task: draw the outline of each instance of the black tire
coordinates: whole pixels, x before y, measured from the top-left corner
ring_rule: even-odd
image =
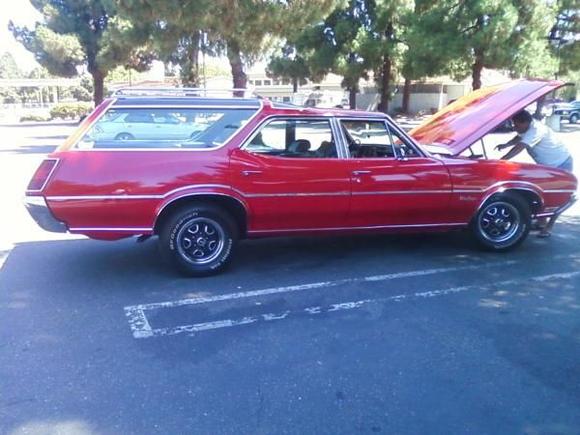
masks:
[[[120,133],[115,136],[115,140],[122,141],[134,140],[134,136],[129,133]]]
[[[207,276],[219,273],[228,265],[236,247],[238,238],[238,227],[230,215],[221,209],[211,205],[200,204],[187,206],[177,210],[165,220],[159,234],[160,249],[163,257],[175,267],[182,274],[194,277]]]
[[[497,252],[501,252],[510,250],[516,247],[525,240],[530,230],[531,222],[531,214],[530,207],[526,200],[516,193],[507,192],[505,193],[497,194],[488,199],[476,214],[471,223],[471,230],[480,246],[485,249]]]
[[[569,122],[573,124],[577,123],[580,118],[580,115],[577,113],[575,113],[571,115],[569,119],[571,121]]]

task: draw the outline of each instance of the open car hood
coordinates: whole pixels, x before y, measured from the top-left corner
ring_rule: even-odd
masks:
[[[408,132],[419,144],[432,145],[447,150],[449,155],[457,155],[508,119],[516,113],[548,93],[565,85],[564,81],[526,80],[522,79],[494,86],[482,88],[458,99],[435,114],[424,123]]]

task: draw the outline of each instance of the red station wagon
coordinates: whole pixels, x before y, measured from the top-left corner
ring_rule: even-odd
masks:
[[[574,202],[577,180],[571,173],[540,165],[491,160],[473,151],[485,135],[521,109],[564,84],[557,81],[522,80],[482,89],[457,100],[407,134],[383,113],[330,109],[303,108],[256,98],[235,97],[239,90],[225,98],[208,98],[206,93],[189,89],[155,90],[126,89],[100,104],[65,143],[43,161],[30,182],[26,194],[26,206],[37,223],[46,230],[83,234],[93,239],[113,240],[126,237],[158,235],[162,253],[184,274],[199,276],[218,272],[228,264],[239,239],[272,236],[374,232],[444,231],[468,228],[483,247],[502,252],[523,242],[536,218],[549,218],[553,221]]]

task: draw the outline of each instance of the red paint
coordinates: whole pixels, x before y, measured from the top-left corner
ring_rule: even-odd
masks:
[[[409,133],[417,142],[429,145],[438,145],[448,149],[454,155],[458,155],[464,150],[491,131],[505,120],[546,94],[565,85],[565,82],[555,81],[529,80],[518,80],[490,87],[482,88],[453,102],[431,117],[423,124],[413,129]]]
[[[456,158],[444,159],[428,156],[399,160],[392,158],[345,159],[287,158],[253,154],[239,148],[265,117],[276,115],[305,118],[312,117],[356,117],[391,120],[383,114],[338,110],[276,108],[266,102],[258,115],[244,126],[224,147],[215,150],[177,151],[141,151],[73,150],[73,145],[114,101],[108,99],[92,113],[66,143],[49,157],[60,159],[42,192],[54,216],[66,223],[70,230],[94,238],[113,239],[152,232],[160,212],[175,200],[202,194],[233,198],[246,209],[248,236],[376,231],[422,231],[443,230],[467,225],[483,201],[492,193],[506,189],[524,189],[539,196],[543,204],[537,212],[560,206],[568,201],[578,182],[573,176],[562,171],[541,166],[501,161],[487,161]],[[480,98],[470,98],[466,112],[453,105],[436,115],[430,125],[417,128],[413,134],[419,139],[455,141],[452,148],[456,151],[500,118],[490,105],[512,101],[516,91],[526,95],[501,112],[508,115],[520,109],[532,96],[559,86],[560,82],[515,82],[519,84],[481,93]],[[485,125],[476,122],[470,111],[475,111]],[[548,192],[562,189],[569,192]]]

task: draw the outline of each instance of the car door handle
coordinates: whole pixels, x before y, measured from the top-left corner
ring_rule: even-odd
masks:
[[[242,173],[245,176],[249,176],[262,174],[262,171],[258,170],[243,170]]]
[[[352,173],[353,176],[358,176],[368,174],[372,173],[371,172],[370,170],[356,170],[352,171]]]

